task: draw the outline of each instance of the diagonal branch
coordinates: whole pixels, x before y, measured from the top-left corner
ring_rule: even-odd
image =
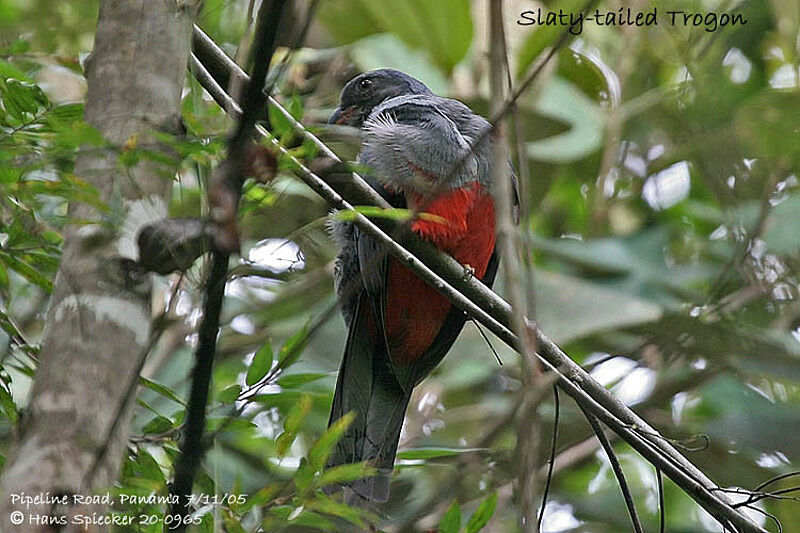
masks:
[[[577,365],[530,320],[525,320],[526,333],[536,339],[539,358],[544,367],[558,375],[558,386],[589,412],[609,427],[646,459],[662,471],[722,524],[731,524],[740,531],[766,533],[766,530],[732,507],[729,501],[712,490],[716,485],[701,471],[678,452],[672,444]],[[279,150],[294,162],[296,175],[330,204],[333,209],[354,211],[354,221],[362,230],[386,246],[394,256],[457,306],[488,328],[511,347],[518,350],[519,340],[511,329],[512,315],[509,304],[473,277],[465,277],[462,265],[412,234],[406,234],[399,242],[390,238],[382,228],[391,225],[390,221],[381,221],[380,226],[358,213],[349,201],[327,182],[279,146]],[[347,183],[348,188],[358,191],[360,199],[375,195],[374,191],[365,190],[358,182]],[[289,114],[274,100],[273,104],[282,114]],[[302,129],[303,136],[310,135]]]

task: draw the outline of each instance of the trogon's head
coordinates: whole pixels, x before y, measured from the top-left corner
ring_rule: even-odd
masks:
[[[358,75],[346,84],[341,94],[339,107],[335,111],[329,120],[330,124],[346,125],[360,128],[375,106],[389,98],[405,95],[418,94],[433,94],[427,86],[420,81],[402,72],[391,69],[378,69]]]

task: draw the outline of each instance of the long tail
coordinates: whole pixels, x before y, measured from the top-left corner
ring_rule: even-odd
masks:
[[[349,484],[350,488],[361,497],[372,501],[387,502],[389,495],[389,484],[406,409],[410,399],[410,391],[406,392],[399,384],[388,360],[384,342],[377,342],[374,328],[368,328],[367,312],[356,312],[351,326],[338,376],[330,418],[330,424],[350,412],[354,412],[355,418],[331,455],[328,466],[368,461],[378,470],[378,474]]]

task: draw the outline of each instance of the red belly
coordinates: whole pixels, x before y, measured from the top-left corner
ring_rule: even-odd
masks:
[[[390,353],[393,358],[405,362],[414,361],[425,353],[439,332],[450,310],[451,302],[391,256],[388,263],[386,307],[386,329]],[[476,183],[472,192],[475,196],[465,215],[460,212],[460,223],[466,222],[466,227],[454,235],[452,231],[446,230],[436,236],[436,227],[428,223],[424,231],[420,231],[422,237],[433,242],[441,249],[451,255],[462,264],[472,266],[478,278],[483,278],[495,245],[495,232],[493,198]],[[448,202],[438,200],[425,210],[449,220],[454,218],[452,212],[447,212]]]

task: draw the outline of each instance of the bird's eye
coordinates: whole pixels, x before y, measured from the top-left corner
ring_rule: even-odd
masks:
[[[362,91],[366,91],[371,88],[373,84],[372,80],[368,78],[363,78],[365,79],[360,80],[358,84],[358,88]]]

